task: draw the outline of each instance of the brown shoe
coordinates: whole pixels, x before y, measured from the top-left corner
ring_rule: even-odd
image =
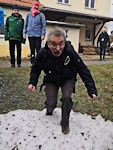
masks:
[[[69,126],[68,125],[66,126],[62,126],[62,132],[65,134],[69,134],[70,130]]]

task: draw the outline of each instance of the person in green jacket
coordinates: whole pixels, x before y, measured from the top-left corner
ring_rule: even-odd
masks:
[[[19,8],[18,5],[14,5],[12,9],[12,15],[8,17],[7,17],[4,30],[5,35],[5,39],[6,41],[9,40],[9,45],[10,57],[11,67],[15,67],[15,45],[17,48],[17,67],[21,67],[21,44],[23,41],[23,35],[24,19],[23,20],[22,16],[19,12]]]

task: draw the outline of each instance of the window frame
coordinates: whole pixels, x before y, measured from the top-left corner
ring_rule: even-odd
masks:
[[[70,5],[70,0],[68,0],[68,3],[65,2],[65,0],[62,0],[62,2],[59,2],[59,0],[58,1],[58,3],[63,4]]]
[[[92,0],[88,0],[88,3],[87,1],[87,0],[85,0],[85,8],[94,9],[95,9],[96,5],[96,0],[94,0],[94,7],[92,7],[91,8]],[[88,4],[88,6],[86,6],[86,4],[87,2]]]
[[[92,36],[93,30],[91,28],[87,28],[85,31],[85,41],[92,41]],[[90,35],[86,35],[88,30],[89,32],[90,30]],[[86,36],[91,36],[89,38]]]

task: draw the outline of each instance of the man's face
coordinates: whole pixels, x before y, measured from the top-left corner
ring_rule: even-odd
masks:
[[[39,5],[33,5],[33,8],[37,10],[39,9]]]
[[[17,16],[19,15],[19,10],[17,9],[13,9],[12,13]]]
[[[60,35],[62,36],[58,36],[52,35],[50,37],[50,41],[47,43],[49,48],[50,48],[51,51],[54,56],[59,57],[62,53],[63,50],[65,46],[65,43],[64,36]]]
[[[102,31],[104,34],[106,31],[106,29],[103,28]]]

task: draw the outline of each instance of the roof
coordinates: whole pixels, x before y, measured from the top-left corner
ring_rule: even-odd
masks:
[[[32,7],[32,4],[33,0],[0,0],[0,2],[2,5],[6,5],[7,7],[7,5],[11,6],[15,4],[16,4],[23,7],[29,7],[27,8]],[[43,4],[39,4],[41,5],[39,6],[43,8],[45,6]]]
[[[0,0],[0,2],[2,2],[8,4],[16,4],[20,5],[31,6],[32,4],[32,0]]]
[[[47,20],[50,20],[55,21],[55,20],[59,21],[65,19],[67,17],[73,17],[77,20],[80,21],[81,18],[83,22],[83,19],[85,19],[89,21],[90,20],[95,23],[107,22],[112,21],[113,21],[113,18],[112,17],[108,17],[97,15],[95,15],[83,13],[72,11],[65,10],[54,8],[49,7],[45,7],[41,10],[43,11],[45,15]]]
[[[65,21],[67,17],[73,17],[76,21],[76,22],[78,21],[80,23],[84,21],[82,20],[88,21],[86,22],[91,22],[89,21],[96,23],[106,22],[113,21],[113,18],[112,17],[108,17],[97,15],[88,14],[79,12],[71,11],[60,9],[48,7],[44,7],[44,5],[42,4],[40,4],[41,9],[42,7],[42,12],[45,14],[46,18],[46,20],[55,21]],[[0,4],[7,6],[11,6],[10,7],[15,4],[17,4],[21,7],[19,8],[27,9],[31,8],[33,0],[0,0]]]
[[[81,24],[73,24],[64,22],[52,21],[47,20],[47,24],[52,24],[50,25],[54,24],[53,25],[65,26],[72,27],[79,28],[85,25]]]

